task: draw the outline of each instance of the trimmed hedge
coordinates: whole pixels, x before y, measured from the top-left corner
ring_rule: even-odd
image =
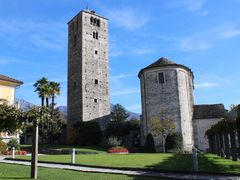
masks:
[[[182,136],[180,133],[175,133],[171,135],[168,135],[166,139],[166,143],[165,145],[166,149],[168,152],[181,153],[183,148],[181,147],[183,146],[182,143],[183,143]]]

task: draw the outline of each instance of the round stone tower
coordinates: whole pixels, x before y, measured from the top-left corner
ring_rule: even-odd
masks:
[[[141,86],[142,111],[141,122],[141,128],[142,144],[145,144],[146,136],[151,133],[150,124],[151,119],[161,115],[161,117],[166,116],[166,118],[171,118],[174,122],[176,126],[176,132],[182,133],[183,141],[183,149],[187,152],[191,152],[193,144],[193,130],[192,126],[193,104],[193,88],[194,90],[193,79],[194,79],[193,72],[187,67],[183,65],[177,64],[165,58],[160,58],[160,59],[143,69],[139,72],[138,77],[140,78]]]

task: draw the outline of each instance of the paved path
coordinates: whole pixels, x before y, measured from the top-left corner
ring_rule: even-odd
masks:
[[[240,180],[240,175],[239,177],[233,176],[224,176],[214,175],[202,174],[198,175],[194,174],[182,174],[170,173],[166,173],[150,171],[140,170],[142,171],[131,170],[127,170],[100,168],[87,167],[79,166],[75,166],[58,164],[42,163],[38,163],[39,168],[40,167],[53,168],[57,168],[62,169],[79,171],[88,172],[108,173],[115,174],[121,174],[137,176],[159,177],[172,178],[181,179],[185,179],[204,180]],[[22,161],[4,160],[4,157],[0,157],[0,163],[16,164],[25,165],[30,165],[30,162]]]

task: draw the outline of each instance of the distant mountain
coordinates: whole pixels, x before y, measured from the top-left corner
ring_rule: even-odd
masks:
[[[35,105],[31,103],[22,99],[17,99],[17,103],[18,102],[21,109],[25,111],[26,111],[33,106]],[[59,106],[56,108],[58,108],[64,119],[65,118],[66,120],[67,116],[67,106]],[[130,118],[135,118],[140,119],[140,114],[129,111],[127,111],[129,114],[128,120],[132,119]],[[111,104],[111,109],[113,108],[113,104]]]
[[[26,111],[35,105],[23,99],[17,99],[16,102],[20,108],[21,109],[24,111]]]
[[[132,112],[127,110],[127,111],[129,114],[128,120],[132,119],[130,118],[135,118],[140,119],[140,114]],[[59,106],[56,108],[58,108],[60,112],[62,112],[66,117],[67,115],[67,106]],[[113,108],[113,104],[111,104],[111,110]]]

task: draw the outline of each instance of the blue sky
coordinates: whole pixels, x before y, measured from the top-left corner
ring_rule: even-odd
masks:
[[[195,76],[195,104],[224,103],[227,109],[230,104],[240,103],[240,15],[240,0],[152,0],[148,1],[140,0],[116,0],[88,0],[89,8],[94,10],[101,15],[109,18],[109,47],[111,99],[111,104],[120,103],[130,110],[136,112],[141,113],[140,84],[137,75],[140,69],[152,63],[161,57],[166,57],[178,63],[183,64],[191,68]],[[62,90],[61,95],[57,100],[58,105],[66,105],[67,99],[67,22],[81,10],[86,8],[87,0],[18,0],[0,0],[0,73],[24,81],[24,85],[17,90],[17,97],[39,105],[40,100],[31,85],[38,79],[44,76],[61,83]]]

